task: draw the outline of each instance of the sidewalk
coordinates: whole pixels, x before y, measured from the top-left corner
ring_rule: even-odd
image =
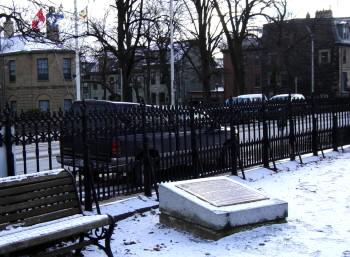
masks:
[[[159,204],[156,198],[155,192],[152,197],[147,197],[141,194],[136,196],[125,196],[124,199],[113,201],[106,203],[100,202],[101,213],[105,214],[109,214],[113,216],[116,221],[122,220],[132,216],[138,213],[142,213],[150,210],[158,208]],[[230,174],[226,174],[226,176],[230,176],[233,180],[248,184],[251,182],[259,180],[276,173],[280,171],[286,171],[295,170],[299,166],[303,166],[307,164],[314,163],[322,160],[323,158],[320,152],[318,157],[311,154],[307,154],[302,156],[302,165],[299,161],[298,157],[295,162],[288,159],[277,161],[276,164],[277,172],[259,166],[244,170],[246,176],[246,180],[244,180],[240,177],[232,176]],[[328,157],[336,156],[343,151],[335,152],[330,149],[323,152]],[[350,146],[345,146],[344,149],[346,153],[350,150]],[[270,164],[271,168],[273,166],[271,162]]]
[[[119,221],[125,219],[134,215],[137,213],[142,213],[148,211],[152,209],[158,208],[159,204],[156,197],[154,193],[152,197],[148,197],[141,195],[123,199],[107,203],[100,203],[101,214],[109,214],[113,216],[115,221]]]

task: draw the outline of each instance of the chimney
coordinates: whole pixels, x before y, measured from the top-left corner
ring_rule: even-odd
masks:
[[[59,41],[59,29],[55,9],[53,6],[49,7],[49,11],[46,16],[46,26],[47,38],[52,41],[56,41],[55,42]]]
[[[5,38],[9,38],[13,36],[14,32],[14,24],[12,20],[8,17],[7,17],[5,22],[4,23],[3,27],[4,29],[4,34]]]
[[[333,18],[332,11],[333,10],[323,10],[321,11],[316,11],[315,16],[315,18]]]

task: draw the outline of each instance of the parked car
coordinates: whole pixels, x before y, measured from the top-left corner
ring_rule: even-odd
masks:
[[[270,99],[270,101],[288,101],[290,96],[291,101],[304,101],[306,100],[304,96],[301,94],[280,94],[278,95],[272,96]]]
[[[238,104],[243,103],[241,104],[247,103],[260,102],[264,100],[265,101],[267,101],[268,100],[266,96],[262,94],[243,94],[245,95],[241,95],[227,99],[225,102],[225,104]]]
[[[241,95],[237,96],[235,101],[238,103],[248,103],[257,102],[266,101],[268,100],[266,96],[263,94],[244,94],[246,95]]]

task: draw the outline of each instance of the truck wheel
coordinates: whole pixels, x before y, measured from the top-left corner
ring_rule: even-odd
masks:
[[[134,170],[133,179],[133,183],[138,186],[143,186],[145,182],[144,180],[145,166],[144,159],[146,154],[142,153],[136,157],[136,166]],[[149,152],[150,160],[150,174],[152,182],[157,179],[156,175],[158,174],[160,166],[160,158],[158,152],[154,150],[150,150]]]

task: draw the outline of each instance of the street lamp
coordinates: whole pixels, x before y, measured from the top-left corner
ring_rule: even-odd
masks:
[[[309,34],[311,41],[311,95],[315,94],[314,93],[314,37],[312,32],[309,26],[307,25],[305,25],[306,28]]]

